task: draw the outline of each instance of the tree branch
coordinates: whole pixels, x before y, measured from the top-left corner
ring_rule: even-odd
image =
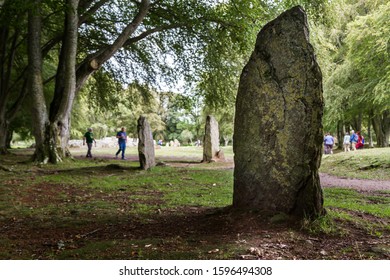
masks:
[[[78,23],[78,27],[80,27],[83,23],[87,22],[94,13],[106,3],[110,0],[101,0],[98,2],[93,6],[89,8],[89,10],[88,7],[93,1],[89,0],[80,4],[82,10],[83,9],[88,9],[88,10],[81,15],[80,15]],[[45,57],[50,50],[57,44],[62,41],[63,34],[61,33],[56,36],[49,41],[43,46],[42,51],[43,57]]]
[[[100,1],[95,4],[95,5],[91,7],[79,17],[79,26],[80,26],[84,23],[100,8],[106,3],[110,0],[100,0]],[[85,9],[87,9],[86,7]]]
[[[96,59],[97,61],[98,59],[99,66],[111,57],[119,48],[123,47],[123,45],[126,41],[128,37],[130,37],[142,22],[145,17],[149,11],[150,4],[150,0],[142,0],[138,13],[133,20],[123,31],[115,41],[115,42],[103,51]]]
[[[114,43],[88,56],[84,60],[77,68],[77,90],[79,90],[85,81],[89,76],[91,74],[101,67],[101,65],[113,56],[126,42],[128,38],[132,35],[142,22],[148,13],[150,6],[150,0],[142,0],[138,12],[131,23],[126,26],[126,27],[114,42]]]
[[[124,47],[126,47],[147,37],[155,33],[160,32],[165,30],[174,29],[182,27],[188,27],[190,26],[186,23],[176,23],[178,24],[173,24],[157,27],[146,31],[135,37],[134,37],[127,39],[123,46]]]

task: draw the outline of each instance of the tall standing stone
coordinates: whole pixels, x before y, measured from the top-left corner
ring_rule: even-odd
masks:
[[[155,160],[154,143],[152,133],[150,126],[148,122],[144,116],[140,116],[137,127],[138,135],[139,140],[138,147],[140,166],[142,170],[147,170],[156,165]]]
[[[286,11],[277,18],[265,25],[258,35],[255,48],[241,75],[237,98],[233,143],[235,158],[233,205],[237,208],[256,209],[274,213],[280,212],[300,216],[314,217],[323,213],[323,200],[318,171],[321,159],[323,133],[322,126],[323,104],[321,71],[316,61],[313,49],[309,42],[309,32],[305,11],[299,6]]]
[[[219,147],[219,130],[218,123],[214,117],[212,116],[207,116],[206,121],[205,129],[205,133],[203,147],[203,162],[209,162],[217,160],[224,160],[224,157],[222,152]]]

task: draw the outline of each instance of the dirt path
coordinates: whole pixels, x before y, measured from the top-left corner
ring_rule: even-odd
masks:
[[[338,177],[323,173],[320,173],[320,179],[322,187],[334,187],[351,188],[356,190],[369,192],[371,191],[390,190],[390,181],[369,180],[361,179],[354,179]]]

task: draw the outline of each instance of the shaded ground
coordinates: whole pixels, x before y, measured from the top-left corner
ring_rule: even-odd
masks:
[[[340,220],[339,224],[333,225],[330,233],[314,232],[308,227],[281,219],[266,217],[260,213],[240,213],[227,208],[193,207],[167,208],[157,209],[154,213],[140,216],[128,213],[140,200],[128,200],[131,195],[145,196],[142,205],[162,205],[161,194],[157,191],[135,193],[128,189],[123,189],[113,193],[75,188],[70,184],[62,182],[52,183],[40,183],[38,177],[49,172],[63,172],[58,170],[45,170],[38,168],[31,171],[32,176],[4,181],[3,190],[15,190],[18,198],[14,203],[18,205],[30,205],[31,210],[52,204],[60,208],[70,203],[82,204],[93,198],[103,201],[116,203],[118,209],[115,215],[75,209],[59,214],[52,215],[48,218],[37,218],[33,215],[0,218],[0,258],[23,259],[390,259],[390,234],[388,228],[389,220],[356,211],[348,211],[336,208],[327,208],[332,212],[351,216],[350,220]],[[321,182],[324,188],[336,186],[356,189],[373,193],[377,197],[388,197],[390,193],[378,192],[378,190],[388,190],[390,182],[382,182],[367,180],[354,180],[321,174]],[[109,169],[110,175],[124,171],[112,164],[105,168],[67,170],[72,177],[72,172],[104,172]],[[199,162],[187,162],[175,157],[175,162],[168,162],[172,167],[200,166]],[[233,169],[233,162],[207,165],[207,168]],[[25,180],[37,180],[37,183],[21,191],[14,187],[23,184]],[[369,221],[378,225],[379,230],[358,222]]]
[[[379,239],[353,224],[346,225],[349,231],[338,235],[313,235],[301,230],[297,225],[274,224],[255,214],[250,215],[215,209],[205,209],[181,208],[180,214],[169,212],[159,214],[159,216],[151,217],[146,222],[131,216],[123,217],[110,217],[106,223],[97,223],[92,221],[69,228],[63,228],[59,225],[53,226],[50,221],[25,221],[17,219],[1,223],[0,232],[1,236],[6,236],[12,246],[7,249],[14,259],[25,258],[42,259],[78,259],[82,258],[105,259],[260,259],[390,259],[388,235]],[[101,243],[100,247],[92,248],[92,243]],[[85,252],[89,246],[90,254]],[[235,252],[231,251],[235,246]]]

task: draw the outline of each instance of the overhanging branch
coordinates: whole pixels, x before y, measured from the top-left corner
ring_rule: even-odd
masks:
[[[127,40],[126,41],[123,46],[124,47],[128,46],[145,38],[155,33],[160,32],[166,30],[174,29],[182,27],[189,27],[189,25],[185,23],[176,23],[178,24],[174,24],[157,27],[146,31],[135,37],[131,38]]]

